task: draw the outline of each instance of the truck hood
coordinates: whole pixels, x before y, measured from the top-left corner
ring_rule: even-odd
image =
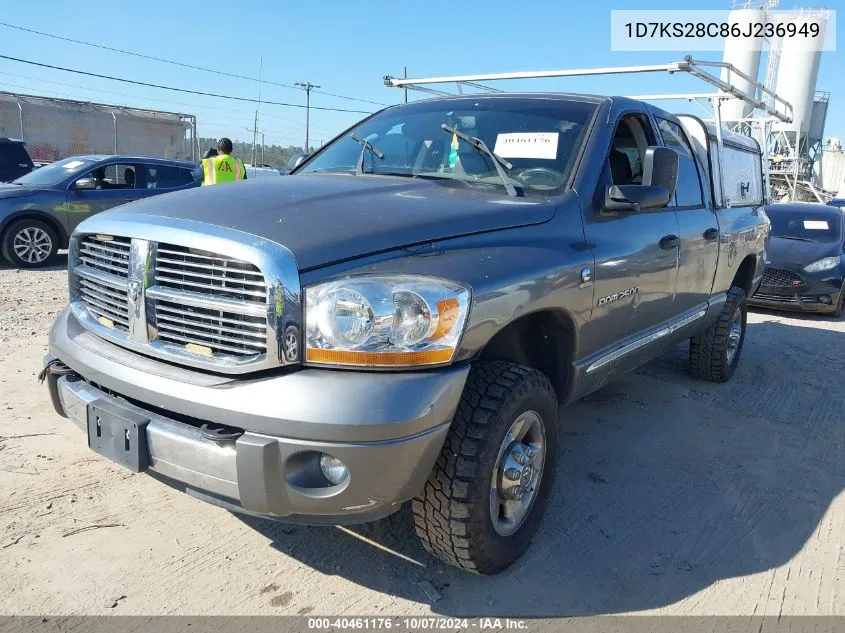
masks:
[[[286,246],[294,255],[301,271],[377,252],[445,238],[545,222],[553,216],[555,205],[546,198],[510,198],[500,191],[482,189],[452,182],[372,176],[306,175],[235,183],[194,189],[158,196],[126,205],[106,215],[117,220],[123,214],[139,214],[197,221],[226,227],[262,237]]]
[[[770,237],[766,252],[768,262],[775,267],[789,265],[802,267],[825,257],[838,256],[842,253],[841,242],[811,242],[774,237]]]
[[[36,193],[39,190],[36,188],[8,183],[0,183],[0,199],[22,197],[30,196]]]

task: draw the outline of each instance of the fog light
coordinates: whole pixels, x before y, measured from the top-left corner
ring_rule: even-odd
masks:
[[[830,305],[832,302],[831,297],[827,295],[820,295],[818,298],[819,302],[823,304]]]
[[[337,485],[343,482],[348,478],[349,472],[347,466],[340,460],[328,454],[322,454],[320,458],[320,467],[323,474],[332,484]]]

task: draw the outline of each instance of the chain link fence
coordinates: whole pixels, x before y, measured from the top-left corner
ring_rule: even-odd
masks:
[[[50,162],[70,156],[89,154],[115,154],[166,158],[198,161],[196,137],[196,116],[52,98],[0,92],[0,137],[19,138],[27,142],[27,149],[34,161]]]

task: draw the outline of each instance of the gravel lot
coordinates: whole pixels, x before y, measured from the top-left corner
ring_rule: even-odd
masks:
[[[681,371],[687,349],[683,346],[561,413],[564,440],[553,501],[531,551],[514,568],[494,578],[475,577],[438,564],[416,543],[406,512],[355,530],[301,527],[237,517],[171,490],[145,475],[135,475],[88,451],[83,434],[52,411],[46,388],[36,383],[49,326],[66,301],[66,273],[62,264],[50,270],[22,272],[0,268],[0,614],[413,614],[542,616],[644,612],[679,614],[792,615],[845,613],[845,322],[823,317],[752,312],[740,369],[732,382],[718,386],[693,380]]]

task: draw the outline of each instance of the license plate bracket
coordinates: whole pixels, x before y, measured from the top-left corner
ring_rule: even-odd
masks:
[[[109,400],[99,399],[88,404],[87,410],[88,443],[90,449],[135,472],[141,472],[149,466],[149,455],[147,441],[146,427],[149,423],[149,418]]]

